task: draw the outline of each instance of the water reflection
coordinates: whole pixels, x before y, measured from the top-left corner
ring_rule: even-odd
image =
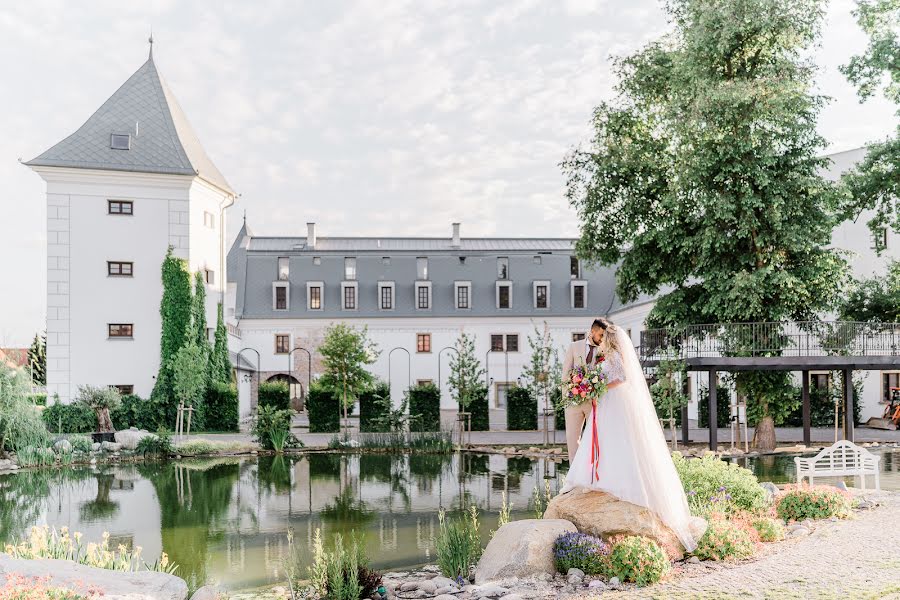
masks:
[[[286,533],[291,530],[307,561],[315,530],[320,527],[326,540],[338,533],[361,532],[375,568],[400,569],[432,561],[438,509],[461,513],[474,503],[481,510],[484,535],[495,527],[502,495],[506,494],[515,518],[529,518],[533,514],[532,493],[550,483],[552,494],[559,490],[566,463],[490,455],[374,454],[313,454],[297,457],[223,458],[102,468],[81,467],[64,470],[31,471],[0,477],[0,543],[26,534],[30,525],[44,523],[83,531],[87,540],[99,540],[103,530],[126,545],[141,546],[149,563],[164,551],[181,567],[179,574],[195,586],[211,581],[237,590],[284,580],[283,559],[287,554]],[[793,480],[793,459],[776,456],[737,460],[760,473],[760,479],[781,482]],[[887,474],[881,480],[887,489],[900,489],[900,453],[885,453],[882,463]]]

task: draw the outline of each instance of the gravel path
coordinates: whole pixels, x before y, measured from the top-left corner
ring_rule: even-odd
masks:
[[[754,559],[737,564],[728,564],[708,562],[686,566],[667,581],[649,588],[603,593],[602,599],[655,599],[736,600],[753,599],[776,600],[900,599],[900,494],[887,492],[870,492],[863,497],[880,503],[873,510],[855,511],[853,520],[838,522],[818,522],[815,529],[809,536],[766,545],[764,551]],[[588,593],[578,597],[591,597]]]

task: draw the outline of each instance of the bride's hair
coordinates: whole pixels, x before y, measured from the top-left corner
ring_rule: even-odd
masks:
[[[599,346],[601,352],[605,355],[614,352],[618,353],[622,350],[619,347],[617,337],[618,327],[610,321],[604,318],[600,318],[596,320],[601,322],[604,330],[604,334]]]

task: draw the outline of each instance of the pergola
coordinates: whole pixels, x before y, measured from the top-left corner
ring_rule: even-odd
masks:
[[[900,323],[870,323],[835,321],[811,322],[765,322],[692,325],[676,329],[655,329],[642,331],[640,350],[642,366],[657,367],[662,359],[673,358],[685,362],[687,370],[709,373],[709,448],[716,451],[718,445],[716,384],[719,371],[798,371],[802,373],[802,415],[804,444],[810,445],[810,413],[809,372],[818,370],[843,371],[843,401],[845,412],[843,439],[854,440],[853,408],[854,402],[852,375],[853,370],[875,370],[896,369],[900,364]],[[687,407],[682,407],[682,443],[689,442]]]

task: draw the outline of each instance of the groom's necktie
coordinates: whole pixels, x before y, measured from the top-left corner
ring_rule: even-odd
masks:
[[[589,345],[589,349],[586,360],[586,364],[590,365],[592,362],[594,354],[595,348],[595,346],[593,346]]]

